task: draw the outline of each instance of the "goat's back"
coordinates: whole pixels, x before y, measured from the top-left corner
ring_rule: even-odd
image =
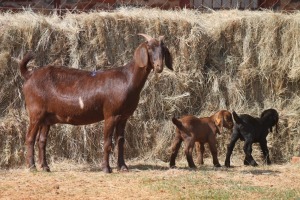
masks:
[[[243,136],[244,137],[250,134],[254,141],[255,142],[260,141],[261,138],[265,138],[267,136],[268,132],[267,127],[266,128],[262,122],[261,122],[260,118],[254,117],[250,115],[246,114],[242,114],[237,116],[239,117],[239,123],[237,123],[234,125],[234,129],[237,129]],[[238,120],[235,119],[236,123]]]
[[[189,135],[193,135],[196,139],[197,140],[206,141],[208,135],[214,132],[216,128],[213,121],[212,121],[210,117],[205,117],[199,118],[192,115],[187,115],[182,117],[177,121],[180,121],[182,126],[179,126],[175,124],[179,130],[183,131],[184,133],[188,133]]]
[[[62,67],[49,66],[45,66],[38,69],[34,71],[31,76],[24,84],[24,94],[31,93],[43,94],[43,97],[49,99],[53,98],[62,97],[66,100],[70,100],[76,97],[91,97],[94,95],[109,95],[109,94],[114,84],[114,92],[118,92],[121,93],[124,83],[126,79],[123,74],[121,70],[114,69],[101,72],[92,72],[81,70]]]

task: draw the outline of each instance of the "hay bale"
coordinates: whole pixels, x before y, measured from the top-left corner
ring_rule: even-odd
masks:
[[[19,74],[18,61],[27,50],[34,50],[38,56],[29,64],[35,67],[51,63],[89,70],[103,69],[121,65],[131,60],[134,50],[143,39],[136,33],[146,33],[155,37],[165,34],[165,43],[169,47],[174,59],[174,71],[165,70],[162,74],[156,75],[152,72],[143,89],[138,107],[126,126],[126,158],[146,157],[161,159],[167,161],[169,157],[168,151],[173,137],[175,128],[170,121],[171,117],[192,114],[198,116],[208,116],[221,109],[235,110],[239,113],[246,113],[257,116],[265,109],[272,107],[278,110],[280,115],[280,128],[278,136],[273,133],[268,136],[271,158],[276,162],[288,162],[293,155],[299,154],[300,92],[300,54],[298,42],[300,35],[300,13],[286,14],[264,11],[241,11],[235,10],[206,13],[191,10],[171,11],[164,11],[156,9],[147,9],[121,8],[113,12],[97,12],[74,14],[68,13],[62,17],[55,14],[46,16],[26,11],[17,14],[1,13],[0,18],[0,81],[2,86],[0,96],[0,167],[12,167],[24,164],[24,140],[28,122],[23,99],[22,88],[23,81]],[[103,122],[94,125],[76,127],[67,125],[56,125],[51,128],[47,147],[50,160],[67,158],[82,162],[100,162],[103,144],[102,136]],[[224,157],[229,137],[227,133],[218,138],[219,156]],[[237,145],[235,155],[243,156],[242,143]],[[254,154],[260,154],[260,150],[255,145]]]

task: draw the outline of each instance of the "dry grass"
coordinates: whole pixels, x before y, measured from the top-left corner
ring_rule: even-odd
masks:
[[[160,75],[151,74],[142,92],[138,108],[127,124],[126,131],[126,158],[154,158],[167,161],[169,157],[168,150],[174,134],[174,127],[170,121],[170,117],[191,114],[199,116],[208,116],[220,109],[235,110],[239,113],[247,113],[258,116],[265,109],[272,107],[280,112],[280,134],[272,134],[268,137],[272,160],[278,163],[290,161],[291,156],[300,154],[300,119],[300,51],[298,43],[300,39],[300,13],[286,14],[267,11],[241,11],[235,10],[204,13],[188,10],[168,11],[127,8],[122,8],[114,12],[96,12],[77,14],[69,13],[62,17],[57,15],[45,16],[27,11],[18,14],[6,13],[0,14],[0,148],[0,167],[21,166],[24,160],[24,137],[28,120],[25,110],[21,88],[23,81],[19,75],[18,61],[27,50],[34,50],[38,56],[30,65],[37,66],[52,63],[89,70],[96,70],[124,64],[130,60],[134,50],[143,39],[135,34],[142,32],[154,36],[165,35],[165,42],[173,54],[175,71],[166,70]],[[48,146],[49,160],[54,161],[60,158],[66,158],[81,162],[98,163],[102,153],[102,123],[79,127],[57,125],[52,127]],[[219,154],[223,156],[230,136],[224,135],[219,138]],[[255,158],[260,154],[259,149],[254,147]],[[240,144],[235,152],[242,152]]]
[[[300,174],[300,165],[291,165],[291,164],[267,166],[262,166],[255,168],[236,165],[234,168],[215,168],[210,165],[206,165],[202,166],[196,170],[190,170],[186,168],[186,162],[180,162],[177,169],[168,169],[167,164],[160,161],[156,162],[142,161],[130,161],[130,171],[126,173],[115,172],[109,175],[99,172],[99,167],[88,165],[80,165],[66,161],[62,161],[58,163],[53,162],[52,165],[53,172],[49,173],[40,172],[30,173],[23,169],[17,169],[6,171],[0,171],[0,199],[110,199],[214,199],[296,199],[300,197],[300,186],[299,182]]]

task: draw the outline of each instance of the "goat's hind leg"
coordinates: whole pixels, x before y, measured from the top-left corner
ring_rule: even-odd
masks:
[[[39,154],[39,164],[40,164],[43,171],[50,172],[50,169],[47,162],[46,157],[46,148],[47,138],[50,127],[49,125],[41,125],[40,127],[37,142],[38,140]]]
[[[185,140],[185,153],[188,164],[190,168],[196,168],[196,164],[195,166],[192,155],[194,144],[195,143],[193,138],[189,137],[188,136]]]
[[[118,122],[118,123],[116,127],[115,142],[117,143],[117,147],[118,157],[117,166],[118,170],[123,171],[128,171],[128,168],[126,164],[125,165],[124,154],[124,144],[125,142],[124,131],[127,120],[128,119]]]
[[[112,171],[112,170],[109,164],[109,154],[111,153],[112,147],[112,139],[113,133],[115,129],[116,124],[115,117],[111,117],[107,119],[105,119],[104,126],[104,151],[103,155],[102,168],[103,172],[107,173],[111,173]]]
[[[36,171],[36,168],[34,158],[34,146],[36,141],[36,137],[39,129],[39,124],[38,122],[34,123],[30,122],[27,133],[26,134],[26,142],[27,152],[26,157],[27,167],[28,167],[30,171]]]
[[[244,165],[258,166],[258,165],[252,156],[252,141],[250,140],[245,140],[244,149],[243,147],[244,151],[244,152],[246,156],[245,155]]]
[[[172,168],[175,168],[176,166],[175,161],[178,154],[178,152],[180,148],[182,141],[183,141],[179,133],[177,133],[172,143],[171,150],[172,151],[169,165],[171,169]]]

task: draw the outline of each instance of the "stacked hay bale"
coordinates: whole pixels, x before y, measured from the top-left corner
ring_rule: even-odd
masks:
[[[134,50],[144,40],[136,33],[146,33],[153,36],[165,35],[165,42],[174,57],[174,72],[167,69],[159,75],[151,74],[142,92],[139,106],[126,125],[126,158],[146,157],[161,159],[167,161],[169,157],[169,149],[174,133],[174,127],[170,120],[174,116],[189,114],[200,116],[208,116],[221,109],[235,110],[239,113],[247,113],[258,116],[263,110],[272,107],[280,112],[280,134],[269,134],[271,158],[277,162],[284,162],[299,153],[300,77],[300,54],[298,43],[300,36],[300,14],[283,14],[264,11],[258,12],[232,10],[207,13],[201,13],[190,10],[174,11],[122,8],[113,12],[94,12],[88,13],[44,16],[27,11],[18,14],[4,13],[0,14],[0,79],[1,83],[0,104],[0,167],[18,166],[24,164],[25,147],[24,142],[28,121],[23,99],[22,88],[23,81],[19,74],[18,62],[27,50],[35,50],[36,58],[28,65],[41,66],[50,63],[88,70],[96,70],[120,66],[131,60]],[[56,160],[62,158],[99,163],[103,145],[102,135],[103,122],[86,126],[55,125],[51,128],[48,146],[49,159]],[[229,139],[229,133],[218,136],[221,162]],[[236,154],[242,156],[242,145],[238,145]],[[258,148],[254,148],[256,154],[260,154]]]

